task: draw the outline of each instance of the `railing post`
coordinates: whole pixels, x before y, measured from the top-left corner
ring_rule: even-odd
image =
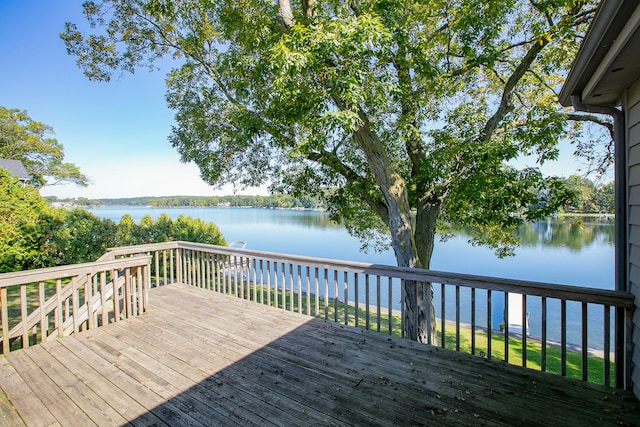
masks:
[[[615,342],[614,346],[615,358],[615,388],[624,388],[625,386],[625,349],[625,314],[623,309],[616,307],[614,310],[614,320],[615,324],[614,328]]]
[[[632,390],[632,366],[633,338],[632,334],[633,330],[633,309],[628,308],[624,310],[625,316],[625,347],[624,355],[625,377],[625,382],[624,386],[625,390]]]

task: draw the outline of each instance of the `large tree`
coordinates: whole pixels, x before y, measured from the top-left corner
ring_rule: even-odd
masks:
[[[16,160],[20,160],[31,175],[31,183],[37,187],[67,183],[73,183],[84,187],[88,186],[88,179],[80,171],[76,165],[64,161],[63,145],[52,137],[53,129],[49,126],[34,120],[28,115],[27,111],[16,109],[10,109],[0,106],[0,158]]]
[[[350,231],[368,241],[390,243],[400,266],[429,268],[438,221],[471,226],[473,242],[490,245],[504,256],[517,242],[513,232],[521,220],[546,214],[565,200],[561,182],[542,175],[536,166],[557,156],[557,141],[567,135],[571,116],[556,103],[556,91],[594,11],[594,2],[571,0],[422,0],[354,0],[350,1],[228,0],[107,0],[83,4],[91,27],[85,34],[69,22],[62,37],[89,79],[109,80],[113,72],[133,71],[171,54],[178,64],[167,76],[167,99],[177,118],[169,139],[186,161],[196,162],[207,182],[253,185],[271,182],[274,189],[326,196],[334,214],[344,220]],[[428,339],[428,307],[424,304],[429,286],[405,283],[406,335],[413,339]],[[531,155],[537,163],[533,167],[517,170],[512,161],[522,155]],[[582,115],[579,120],[597,120]],[[542,193],[547,203],[538,203]]]

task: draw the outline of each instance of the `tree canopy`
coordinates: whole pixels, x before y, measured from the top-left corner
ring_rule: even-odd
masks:
[[[557,158],[557,141],[570,135],[570,121],[599,121],[594,116],[570,114],[559,107],[556,94],[595,9],[594,2],[574,0],[515,1],[451,0],[412,1],[366,0],[238,1],[108,0],[83,4],[91,29],[84,33],[69,22],[62,37],[89,79],[109,80],[113,72],[132,72],[170,54],[180,62],[167,76],[167,102],[176,113],[176,123],[169,138],[184,160],[196,162],[207,182],[252,185],[272,182],[272,188],[296,194],[312,194],[326,197],[334,215],[342,218],[351,232],[367,240],[381,239],[390,243],[400,266],[429,268],[437,221],[468,226],[476,243],[491,245],[503,256],[518,242],[513,233],[520,221],[544,216],[565,203],[569,196],[559,179],[544,177],[537,167],[516,169],[512,161],[523,155],[534,156],[539,164]],[[423,297],[428,288],[407,284],[404,303],[408,338],[425,338]]]
[[[84,187],[88,186],[88,178],[82,174],[77,166],[71,163],[64,162],[63,145],[50,135],[54,133],[51,127],[31,119],[26,111],[17,109],[10,109],[0,106],[0,158],[15,160],[20,160],[31,176],[31,183],[37,187],[67,183],[72,183]]]
[[[53,230],[60,226],[60,221],[35,189],[31,186],[24,186],[19,183],[17,178],[7,171],[0,167],[0,273],[48,266],[48,256]]]
[[[111,220],[100,218],[81,208],[68,209],[52,209],[33,186],[20,184],[17,177],[0,167],[0,273],[94,261],[102,255],[111,247],[164,242],[174,240],[179,240],[218,245],[226,245],[224,238],[215,224],[192,218],[181,216],[174,220],[163,214],[155,221],[149,216],[144,217],[137,225],[129,215],[125,215],[118,224]]]

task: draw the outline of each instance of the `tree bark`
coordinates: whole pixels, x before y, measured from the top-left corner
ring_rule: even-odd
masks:
[[[418,268],[429,269],[431,259],[435,245],[436,229],[437,220],[440,213],[440,202],[433,200],[428,201],[418,197],[417,206],[415,232],[415,239],[416,249],[418,256]],[[437,339],[435,313],[433,302],[433,295],[432,284],[424,282],[417,285],[418,317],[417,315],[418,329],[418,333],[417,340],[421,342],[436,344]]]
[[[415,268],[418,260],[415,242],[406,182],[395,169],[387,156],[382,143],[374,132],[370,130],[366,117],[362,116],[364,122],[363,126],[355,132],[355,138],[366,156],[369,167],[380,189],[383,194],[388,213],[387,219],[391,237],[392,246],[394,250],[398,266]],[[428,329],[424,329],[427,322],[423,321],[425,310],[424,303],[420,302],[425,290],[415,282],[405,281],[403,285],[404,327],[405,337],[416,341],[422,336],[427,337]]]
[[[293,27],[294,23],[293,13],[291,7],[290,0],[278,0],[278,20],[283,27],[288,31]]]

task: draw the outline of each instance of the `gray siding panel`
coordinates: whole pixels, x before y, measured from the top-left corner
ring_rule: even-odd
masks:
[[[629,205],[640,205],[640,186],[634,186],[629,189],[628,201]]]
[[[631,121],[630,124],[628,128],[629,147],[634,147],[640,144],[640,123],[636,121],[634,125]],[[639,104],[636,108],[640,111],[640,106]]]
[[[633,186],[640,185],[640,165],[637,165],[629,167],[628,184],[630,187]]]
[[[640,164],[640,144],[637,144],[632,147],[629,150],[628,162],[629,166],[634,166]],[[640,127],[640,126],[636,126],[636,127]]]
[[[630,206],[629,211],[629,224],[636,225],[640,225],[640,206]]]
[[[629,290],[634,294],[636,307],[633,318],[633,328],[632,339],[633,343],[632,362],[632,387],[635,394],[640,398],[640,276],[639,272],[640,262],[640,231],[638,226],[640,222],[640,156],[638,148],[640,147],[640,80],[638,80],[626,91],[626,103],[623,107],[625,111],[627,131],[626,139],[628,168],[628,186],[627,190],[628,200],[629,260]]]
[[[640,226],[636,225],[631,225],[630,227],[629,238],[629,242],[630,244],[640,246]]]

